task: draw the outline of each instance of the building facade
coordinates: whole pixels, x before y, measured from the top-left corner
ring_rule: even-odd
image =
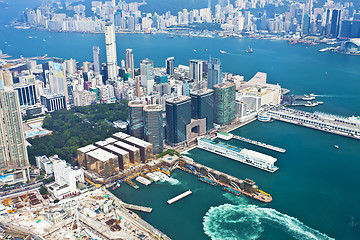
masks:
[[[231,123],[235,118],[236,95],[236,85],[232,82],[225,82],[215,85],[214,86],[214,102],[216,103],[214,109],[215,109],[214,118],[214,122],[220,125],[223,125]]]
[[[107,66],[108,80],[116,80],[118,76],[117,54],[116,52],[115,31],[114,23],[112,22],[107,22],[105,25],[105,36],[106,48]]]
[[[163,150],[163,144],[164,138],[163,127],[162,106],[160,105],[148,105],[144,107],[143,111],[144,115],[144,137],[145,141],[150,142],[153,146],[153,152],[156,154],[161,153]]]

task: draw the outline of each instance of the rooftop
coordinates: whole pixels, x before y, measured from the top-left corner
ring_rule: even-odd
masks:
[[[181,95],[183,96],[178,96],[174,98],[171,98],[165,101],[168,103],[172,103],[174,104],[176,103],[180,103],[182,102],[191,100],[191,97],[187,96],[185,96]]]
[[[214,85],[213,88],[222,89],[228,88],[236,85],[235,84],[235,83],[229,81],[225,81],[225,82]]]
[[[129,107],[142,107],[146,105],[146,102],[145,101],[137,100],[133,100],[135,101],[130,101],[128,104]]]
[[[157,105],[153,104],[155,105],[146,105],[143,110],[146,111],[162,111],[162,107],[161,105]]]
[[[143,147],[145,148],[151,146],[152,146],[152,144],[148,142],[142,140],[134,137],[133,137],[126,138],[126,141],[128,141],[136,145],[137,146]]]
[[[91,144],[92,145],[88,145],[84,147],[78,149],[78,151],[82,151],[80,152],[86,153],[93,150],[97,149],[97,147]]]
[[[268,155],[264,154],[254,151],[246,149],[242,149],[242,151],[241,152],[250,156],[255,157],[253,158],[258,158],[267,162],[267,163],[274,164],[277,160],[277,159]]]
[[[107,148],[106,149],[121,155],[127,155],[128,153],[128,152],[121,149],[113,145],[108,145],[103,148]]]
[[[117,158],[117,156],[113,154],[102,149],[97,149],[93,151],[87,153],[88,155],[89,156],[94,158],[100,161],[104,162],[114,158]]]
[[[197,95],[198,96],[208,94],[214,91],[211,89],[201,89],[199,90],[193,91],[189,94],[193,95]]]
[[[119,141],[114,143],[115,146],[119,146],[134,152],[137,151],[139,151],[139,148],[133,146],[123,142]]]
[[[117,141],[116,139],[112,138],[108,138],[103,141],[99,141],[94,144],[101,146],[105,146],[108,145]]]
[[[118,138],[123,139],[130,137],[131,136],[127,134],[122,132],[118,132],[118,133],[113,134],[113,136]]]

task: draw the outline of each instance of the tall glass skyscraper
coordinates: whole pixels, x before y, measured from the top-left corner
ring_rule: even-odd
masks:
[[[208,65],[208,71],[207,88],[209,89],[213,89],[213,86],[219,83],[222,83],[222,75],[221,64],[220,59],[210,57],[210,59]]]
[[[213,129],[214,119],[214,91],[210,89],[200,89],[202,90],[195,91],[190,93],[191,99],[191,115],[193,119],[201,119],[206,118],[206,131]]]
[[[166,59],[166,74],[171,75],[169,76],[173,76],[174,72],[174,57],[170,57]]]
[[[201,60],[190,60],[189,68],[190,74],[190,79],[191,79],[198,82],[201,81],[202,81],[203,69],[203,61]]]
[[[146,104],[146,102],[144,101],[130,101],[128,105],[129,107],[129,125],[130,135],[142,139],[144,139],[144,125],[143,121],[144,117],[143,112],[143,108]]]
[[[118,76],[117,54],[116,52],[115,31],[114,23],[112,22],[107,22],[105,25],[105,34],[106,50],[107,64],[108,80],[115,80]]]
[[[236,87],[235,83],[231,82],[225,82],[215,85],[214,86],[214,95],[215,107],[214,122],[221,125],[229,124],[231,122],[235,119],[236,93]]]
[[[163,150],[163,145],[164,137],[163,128],[162,107],[161,105],[146,105],[148,106],[144,106],[143,110],[144,114],[144,137],[145,141],[150,142],[153,146],[153,152],[156,154],[161,153]]]
[[[167,142],[171,145],[175,145],[182,142],[186,141],[186,127],[191,121],[191,98],[187,96],[180,96],[175,98],[167,100],[166,104],[167,134],[166,135]]]

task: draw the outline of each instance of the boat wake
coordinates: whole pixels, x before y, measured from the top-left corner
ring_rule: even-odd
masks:
[[[330,95],[322,94],[324,95],[318,94],[320,95],[314,95],[315,97],[330,98],[355,98],[358,96],[354,95],[336,95],[328,94]]]
[[[167,182],[171,185],[178,185],[182,183],[178,180],[174,178],[171,177],[165,180],[166,179],[160,179],[161,184],[162,183]]]
[[[304,240],[333,239],[324,234],[311,228],[295,218],[282,213],[274,209],[256,206],[247,204],[239,198],[238,199],[237,204],[226,204],[215,207],[211,207],[205,215],[203,219],[203,227],[205,234],[214,240],[223,239],[258,239],[264,231],[264,226],[269,225],[285,232],[294,238]]]

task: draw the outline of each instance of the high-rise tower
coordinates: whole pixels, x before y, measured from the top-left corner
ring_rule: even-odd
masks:
[[[190,72],[190,79],[191,79],[197,82],[202,81],[203,69],[203,61],[201,60],[190,60],[189,68]]]
[[[130,72],[131,77],[133,80],[135,76],[134,71],[134,60],[133,53],[132,49],[126,49],[125,53],[126,65],[126,70]]]
[[[166,74],[171,75],[169,76],[173,76],[174,72],[174,57],[170,57],[166,59]]]
[[[222,83],[222,75],[221,64],[220,59],[210,57],[210,59],[208,65],[208,83],[207,85],[208,89],[212,89],[214,85],[221,83]]]
[[[105,25],[105,34],[106,50],[107,64],[108,80],[115,80],[118,76],[117,54],[116,52],[115,31],[114,23],[112,22],[107,22]]]
[[[0,118],[0,171],[2,176],[1,179],[8,179],[11,183],[22,182],[26,182],[28,179],[28,170],[30,166],[29,164],[27,151],[26,149],[24,132],[23,128],[18,96],[17,91],[10,89],[6,89],[4,90],[0,90],[0,101],[1,105],[0,110],[1,117]],[[8,175],[5,170],[10,170],[12,169],[16,170]]]
[[[100,48],[96,46],[93,46],[93,58],[94,68],[94,72],[100,73],[101,71],[101,61]]]

